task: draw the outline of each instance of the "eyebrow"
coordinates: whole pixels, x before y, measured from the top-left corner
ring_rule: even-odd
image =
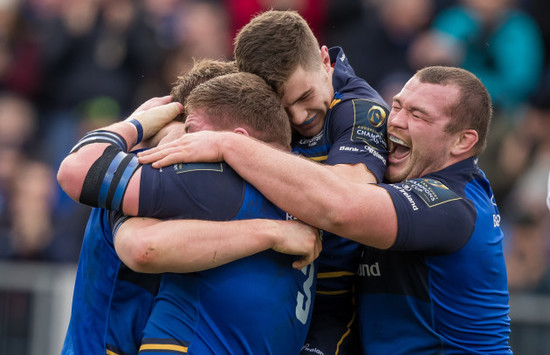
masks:
[[[309,96],[313,91],[313,89],[309,88],[311,89],[306,90],[302,95],[288,105],[291,106],[297,103],[298,102],[303,100]]]
[[[410,107],[409,106],[409,111],[415,111],[419,112],[424,115],[428,116],[429,115],[428,111],[420,107],[414,106]],[[401,101],[397,95],[393,97],[393,101],[398,103],[401,106],[403,106]]]

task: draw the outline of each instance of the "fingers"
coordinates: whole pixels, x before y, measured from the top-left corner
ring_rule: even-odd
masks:
[[[174,102],[158,106],[153,107],[145,111],[139,112],[130,116],[130,119],[137,119],[141,124],[143,131],[143,138],[146,139],[154,135],[162,128],[172,121],[182,112],[183,108],[182,104]]]
[[[184,159],[177,154],[170,154],[165,157],[153,163],[152,164],[153,167],[158,169],[161,168],[175,164],[183,161]]]
[[[163,146],[161,147],[153,148],[154,152],[151,152],[145,155],[138,154],[138,160],[140,164],[151,164],[155,168],[159,168],[163,167],[177,163],[182,162],[181,154],[177,154],[181,151],[181,147],[173,146]]]
[[[306,266],[313,262],[314,259],[309,260],[311,259],[309,258],[304,257],[297,260],[292,263],[292,267],[296,269],[300,270]]]
[[[310,251],[307,254],[303,255],[292,263],[292,267],[296,269],[301,269],[306,266],[313,262],[320,254],[322,250],[322,231],[315,229],[313,233],[315,234],[314,243],[308,250]]]
[[[155,97],[148,100],[137,108],[134,112],[133,114],[143,111],[147,110],[154,107],[164,105],[170,103],[172,98],[170,95],[166,95],[168,96],[159,97]]]
[[[149,116],[155,119],[161,119],[165,121],[170,121],[183,112],[183,105],[178,102],[173,102],[162,105],[153,107],[143,112],[140,116],[140,121],[143,116]]]

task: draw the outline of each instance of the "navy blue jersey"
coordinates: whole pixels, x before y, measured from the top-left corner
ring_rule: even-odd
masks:
[[[359,289],[358,304],[363,352],[371,354],[408,354],[423,353],[468,354],[511,353],[508,343],[509,331],[509,299],[502,243],[503,235],[499,226],[500,217],[489,182],[477,165],[477,158],[470,158],[424,177],[393,184],[381,184],[391,197],[396,209],[398,221],[398,235],[393,247],[385,251],[366,247],[359,270]]]
[[[301,270],[294,270],[291,265],[295,257],[268,250],[210,270],[185,274],[164,273],[154,306],[144,332],[141,348],[143,353],[222,354],[297,354],[304,343],[311,318],[312,303],[315,289],[315,267],[311,264]],[[143,165],[141,179],[139,215],[189,219],[230,220],[264,218],[284,220],[291,217],[267,200],[253,187],[242,179],[225,163],[206,164],[178,164],[158,170]]]
[[[63,348],[62,354],[127,354],[136,353],[141,339],[141,333],[153,304],[154,295],[159,287],[160,276],[135,273],[122,264],[114,249],[109,216],[109,212],[100,208],[93,208],[84,235],[75,283],[70,321]]]
[[[335,95],[325,119],[323,130],[313,137],[304,137],[295,133],[292,142],[293,152],[318,162],[331,165],[342,164],[363,164],[381,182],[385,171],[388,152],[387,141],[387,118],[389,108],[380,95],[364,80],[356,76],[342,49],[337,46],[328,50],[334,70],[332,79]],[[353,315],[352,300],[352,287],[359,262],[362,248],[360,244],[325,231],[323,238],[323,249],[319,258],[319,269],[317,291],[317,301],[313,312],[339,312],[336,307],[342,307],[342,311],[350,315],[342,328],[335,326],[335,332],[344,335],[339,329],[346,329]],[[314,344],[318,342],[308,338],[309,344],[303,353],[310,352],[322,347],[328,352],[329,346]],[[320,338],[327,340],[326,329],[328,325],[322,325],[311,329],[325,329]],[[336,339],[325,341],[336,346],[341,339],[338,334]],[[341,315],[337,315],[337,319],[342,319]]]

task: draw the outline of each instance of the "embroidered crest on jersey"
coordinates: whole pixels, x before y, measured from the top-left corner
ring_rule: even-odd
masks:
[[[196,171],[207,171],[224,172],[223,168],[222,163],[180,163],[172,165],[177,174]]]
[[[385,124],[386,120],[387,114],[383,107],[379,106],[368,100],[362,99],[353,99],[354,117],[354,123],[351,140],[354,141],[363,141],[368,145],[379,150],[380,146],[387,150],[387,143],[384,134],[384,130],[380,128]]]
[[[461,197],[451,190],[439,180],[431,179],[413,179],[403,182],[403,188],[407,191],[413,192],[425,202],[428,207],[433,207],[445,203],[461,199]]]

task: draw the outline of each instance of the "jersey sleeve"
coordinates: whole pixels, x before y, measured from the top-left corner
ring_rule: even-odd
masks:
[[[138,215],[166,219],[176,218],[218,220],[229,220],[237,213],[243,200],[245,188],[244,182],[226,163],[217,163],[199,164],[177,164],[160,169],[155,169],[148,165],[142,166]]]
[[[366,99],[351,99],[336,104],[331,113],[329,131],[332,144],[326,163],[331,165],[342,164],[352,164],[363,163],[381,182],[387,165],[388,148],[386,139],[387,133],[387,121],[388,111],[383,105],[379,105],[374,101]]]
[[[419,251],[424,251],[436,253],[450,253],[458,250],[467,243],[474,230],[476,218],[476,211],[472,202],[449,189],[443,182],[433,179],[420,179],[409,180],[395,184],[379,184],[382,188],[386,189],[392,199],[397,214],[398,224],[398,231],[395,244],[391,248],[392,250]]]

